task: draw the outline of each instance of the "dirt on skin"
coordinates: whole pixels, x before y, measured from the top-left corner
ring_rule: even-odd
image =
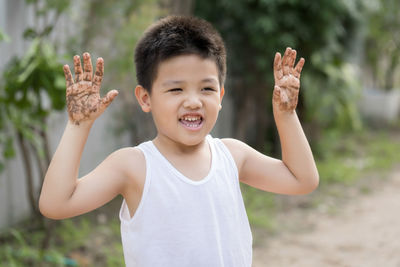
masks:
[[[370,267],[384,266],[389,267],[400,267],[400,167],[398,166],[384,179],[375,179],[363,187],[359,185],[356,193],[347,194],[345,203],[339,201],[334,211],[325,208],[302,211],[298,209],[294,209],[279,216],[278,221],[279,228],[276,234],[255,245],[253,253],[253,267],[278,266],[315,267]]]

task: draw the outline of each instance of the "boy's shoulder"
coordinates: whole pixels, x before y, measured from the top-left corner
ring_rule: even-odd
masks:
[[[236,152],[236,150],[240,150],[244,148],[244,147],[248,147],[248,145],[241,141],[233,138],[224,138],[220,139],[228,149],[232,152],[232,151]]]
[[[110,167],[111,166],[118,169],[122,172],[128,177],[130,178],[129,180],[136,182],[140,181],[144,179],[146,170],[145,168],[146,164],[144,155],[142,151],[136,147],[126,147],[117,150],[110,154],[107,160],[111,163]]]
[[[140,149],[139,149],[136,147],[125,147],[118,149],[112,153],[111,153],[109,157],[110,157],[114,160],[123,161],[121,162],[128,161],[129,161],[133,159],[138,160],[144,160],[144,156]]]
[[[228,149],[230,152],[235,161],[239,169],[242,165],[248,152],[251,148],[245,143],[239,140],[232,138],[222,138],[221,140]]]

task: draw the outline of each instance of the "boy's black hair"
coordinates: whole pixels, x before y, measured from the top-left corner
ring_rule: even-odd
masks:
[[[200,57],[213,60],[217,66],[220,86],[224,84],[226,73],[226,53],[224,44],[221,37],[211,24],[204,20],[195,17],[183,16],[169,16],[158,21],[148,28],[136,46],[135,55],[136,72],[138,84],[142,86],[151,93],[152,86],[157,74],[159,64],[163,61],[175,56],[193,54],[199,55]]]

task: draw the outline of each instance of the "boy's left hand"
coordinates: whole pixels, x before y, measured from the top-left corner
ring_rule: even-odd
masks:
[[[292,49],[288,47],[285,52],[282,59],[279,52],[276,53],[274,61],[274,75],[275,83],[273,95],[273,104],[274,108],[279,108],[280,111],[288,111],[293,112],[297,106],[299,90],[300,86],[300,74],[305,62],[304,57],[300,59],[296,66],[294,65],[296,58],[296,50]]]

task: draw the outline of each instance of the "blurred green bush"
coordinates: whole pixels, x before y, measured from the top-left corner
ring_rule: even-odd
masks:
[[[400,1],[396,0],[372,0],[366,1],[367,5],[365,14],[366,38],[366,46],[365,50],[366,58],[366,62],[371,70],[371,72],[375,88],[383,89],[388,91],[400,86],[400,81],[397,77],[399,73],[400,57]]]
[[[227,92],[231,91],[235,102],[235,120],[238,138],[246,140],[259,149],[278,144],[271,109],[271,99],[273,87],[273,73],[272,64],[275,53],[284,51],[286,47],[296,48],[299,56],[306,58],[306,64],[303,70],[299,105],[297,109],[303,124],[310,128],[309,133],[317,133],[325,128],[358,129],[361,125],[356,106],[359,84],[349,57],[351,53],[351,47],[361,22],[362,0],[341,1],[333,1],[328,0],[314,1],[290,0],[217,0],[212,2],[208,1],[196,1],[195,14],[209,20],[222,34],[228,49],[228,77]],[[249,117],[255,118],[253,123],[243,122]],[[314,136],[311,143],[319,137]]]

